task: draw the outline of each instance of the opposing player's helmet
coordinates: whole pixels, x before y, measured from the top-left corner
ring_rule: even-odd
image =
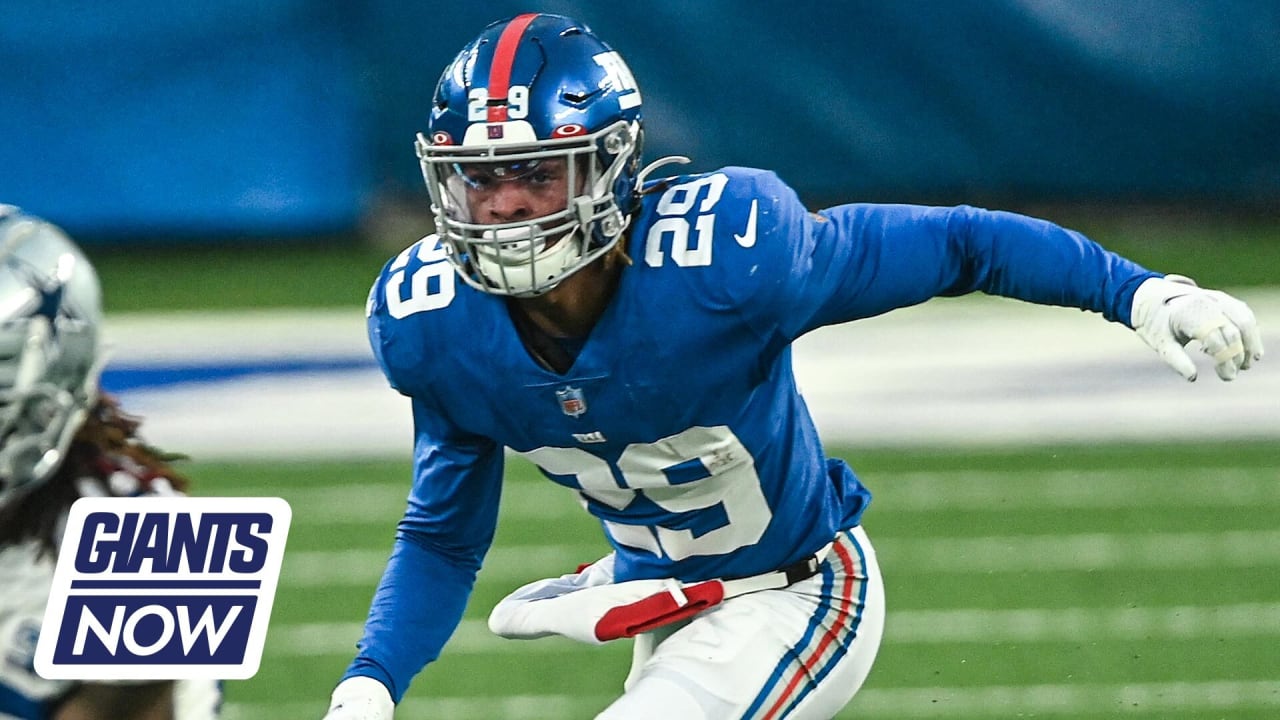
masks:
[[[642,142],[641,97],[632,75],[622,58],[580,22],[557,15],[525,14],[490,25],[455,58],[439,80],[427,132],[418,134],[416,145],[443,246],[462,278],[476,289],[502,295],[525,296],[545,292],[613,247],[625,231],[636,202],[636,180]],[[553,214],[492,224],[474,222],[466,196],[479,182],[492,183],[527,177],[553,166],[561,168],[552,181],[567,183],[568,206]]]
[[[18,492],[44,482],[60,467],[72,438],[97,398],[97,383],[100,370],[99,331],[101,323],[101,292],[96,272],[76,245],[60,229],[7,205],[0,205],[0,504]]]

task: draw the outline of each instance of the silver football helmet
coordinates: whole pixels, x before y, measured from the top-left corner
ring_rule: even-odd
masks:
[[[97,387],[102,361],[99,336],[102,316],[100,284],[96,272],[79,248],[58,228],[8,205],[0,205],[0,504],[48,480],[61,465],[72,440],[98,396]]]

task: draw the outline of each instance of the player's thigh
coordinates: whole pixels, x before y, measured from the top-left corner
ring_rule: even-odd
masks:
[[[845,594],[857,596],[855,626],[852,638],[843,640],[845,622],[837,621],[827,636],[811,638],[797,659],[792,660],[757,711],[744,717],[772,720],[828,720],[846,706],[862,686],[869,674],[881,643],[885,619],[884,586],[874,551],[861,528],[855,528],[845,547],[861,550],[864,579]],[[815,679],[818,684],[817,690],[806,692],[805,688]],[[838,655],[838,661],[827,662]],[[780,678],[790,678],[789,682],[783,682]]]
[[[841,537],[819,576],[784,590],[762,592],[731,599],[662,640],[622,697],[597,717],[601,720],[651,720],[656,717],[702,720],[753,718],[820,720],[829,718],[849,701],[865,679],[879,646],[884,614],[883,589],[874,553],[860,529]]]

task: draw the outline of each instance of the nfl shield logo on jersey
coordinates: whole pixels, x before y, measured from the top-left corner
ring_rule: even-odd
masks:
[[[582,415],[586,410],[585,398],[581,389],[568,386],[563,388],[556,390],[556,395],[562,410],[565,414],[576,418]]]

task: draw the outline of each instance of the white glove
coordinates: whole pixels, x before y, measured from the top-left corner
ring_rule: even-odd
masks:
[[[1184,347],[1192,341],[1198,341],[1203,351],[1214,359],[1217,375],[1224,380],[1234,380],[1239,370],[1246,370],[1263,356],[1262,340],[1254,314],[1245,303],[1223,292],[1199,288],[1191,279],[1176,275],[1169,275],[1163,278],[1152,278],[1143,282],[1135,292],[1130,323],[1139,336],[1159,354],[1161,358],[1188,381],[1195,381],[1197,374],[1196,366]]]
[[[388,689],[380,682],[370,677],[356,676],[341,681],[333,691],[329,708],[323,720],[392,720],[395,706]]]
[[[489,616],[488,624],[492,633],[511,639],[533,639],[556,634],[593,645],[638,634],[697,614],[720,602],[725,597],[721,581],[710,581],[689,585],[666,579],[642,580],[612,583],[614,555],[609,555],[578,573],[533,582],[519,588],[499,602]]]

